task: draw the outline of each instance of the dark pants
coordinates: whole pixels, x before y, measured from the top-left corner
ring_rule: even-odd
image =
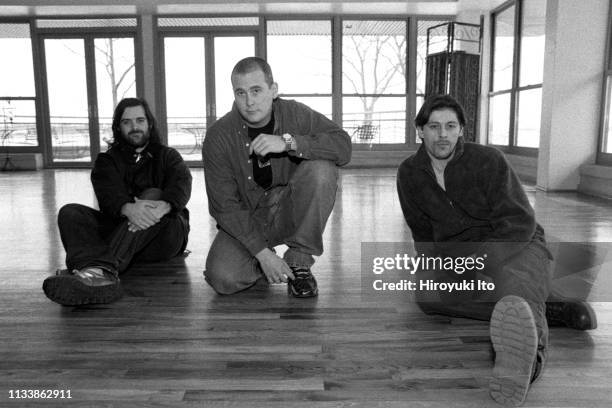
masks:
[[[79,269],[91,266],[100,267],[116,273],[124,272],[133,260],[152,262],[167,260],[181,253],[186,246],[189,229],[188,223],[180,214],[170,213],[163,217],[160,222],[143,231],[129,232],[127,219],[108,216],[99,211],[80,204],[67,204],[60,209],[58,216],[58,224],[63,245],[66,251],[66,264],[69,269]],[[154,199],[145,196],[141,198]]]
[[[495,284],[495,290],[490,291],[443,292],[416,291],[416,301],[420,308],[427,314],[440,314],[455,317],[462,317],[488,321],[491,317],[496,302],[506,295],[514,295],[524,298],[530,305],[535,319],[538,332],[539,344],[545,348],[548,343],[548,327],[545,313],[546,309],[545,304],[550,292],[551,282],[551,272],[549,254],[543,243],[532,242],[521,252],[500,266],[489,268],[471,275],[459,275],[454,272],[438,271],[433,272],[426,271],[424,276],[417,276],[421,279],[433,279],[438,282],[449,282],[476,279],[487,281]]]
[[[287,185],[273,187],[266,192],[252,213],[253,221],[266,238],[269,248],[285,243],[289,248],[283,257],[289,266],[311,267],[314,262],[313,256],[321,255],[323,251],[322,235],[328,218],[334,206],[337,188],[338,170],[332,162],[321,160],[304,160],[298,167]],[[220,229],[212,244],[207,257],[205,274],[206,280],[219,294],[230,294],[243,290],[253,285],[263,275],[256,259],[239,241]]]

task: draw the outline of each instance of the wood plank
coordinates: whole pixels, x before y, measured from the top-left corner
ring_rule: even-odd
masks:
[[[0,406],[115,407],[209,407],[324,408],[357,407],[372,408],[497,407],[487,393],[493,364],[487,322],[423,315],[410,296],[363,296],[361,284],[361,242],[411,242],[411,237],[396,199],[395,174],[393,170],[350,170],[342,172],[342,186],[324,236],[325,251],[314,267],[321,291],[319,298],[301,300],[288,297],[285,285],[261,285],[234,296],[218,296],[204,281],[202,272],[216,226],[208,217],[202,172],[195,172],[189,256],[157,264],[135,264],[122,279],[126,296],[115,304],[64,308],[50,302],[40,290],[43,278],[62,265],[64,254],[56,225],[57,210],[66,202],[94,203],[87,170],[53,171],[47,170],[35,173],[0,174],[0,223],[14,244],[0,246],[0,387]],[[600,324],[596,331],[582,332],[564,328],[551,328],[549,358],[543,375],[530,392],[524,407],[611,407],[612,401],[609,379],[612,374],[612,286],[607,262],[597,276],[594,307]],[[612,202],[569,193],[528,192],[539,219],[549,234],[561,240],[612,242]],[[7,389],[70,389],[74,399],[58,401],[8,400]]]

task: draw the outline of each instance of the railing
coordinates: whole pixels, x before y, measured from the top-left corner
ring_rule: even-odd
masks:
[[[206,119],[194,117],[182,117],[180,118],[174,117],[168,119],[168,144],[180,152],[185,160],[201,160],[201,151],[202,145],[206,132]]]
[[[405,112],[401,111],[374,111],[369,114],[367,118],[363,112],[344,114],[343,127],[349,134],[354,144],[378,144],[401,143],[405,143],[406,133]]]
[[[0,123],[0,136],[1,140],[0,142],[2,147],[11,146],[38,146],[36,123],[24,122],[14,122],[9,125],[4,126]]]
[[[89,126],[85,118],[63,118],[51,117],[51,137],[52,153],[54,161],[88,161],[90,158],[90,145]],[[63,121],[60,119],[71,119],[71,121]],[[81,119],[86,121],[74,121]]]
[[[371,119],[364,119],[364,112],[350,113],[344,113],[343,127],[351,136],[353,144],[366,144],[405,143],[405,125],[404,112],[397,111],[371,112]],[[68,117],[53,116],[51,120],[51,142],[54,160],[61,161],[88,161],[90,157],[90,135],[87,117]],[[200,160],[202,144],[206,133],[206,119],[202,117],[170,117],[168,125],[168,144],[178,150],[186,160]],[[10,124],[6,131],[0,133],[2,137],[1,146],[38,146],[36,123],[33,118],[14,118],[19,120]],[[111,118],[100,118],[100,150],[104,151],[108,143],[112,141]]]

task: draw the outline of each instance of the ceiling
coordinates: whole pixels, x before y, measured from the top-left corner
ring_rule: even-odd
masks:
[[[173,14],[328,14],[425,15],[455,15],[461,12],[486,12],[502,4],[505,0],[389,0],[383,1],[351,0],[347,1],[335,0],[257,0],[253,1],[239,0],[209,0],[205,1],[185,0],[16,0],[0,0],[0,17],[47,16],[129,15],[152,14],[162,15]]]

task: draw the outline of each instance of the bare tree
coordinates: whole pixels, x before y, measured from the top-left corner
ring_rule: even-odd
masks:
[[[355,93],[360,98],[364,114],[363,121],[365,125],[371,125],[375,110],[375,106],[381,95],[385,93],[394,80],[400,78],[405,82],[406,74],[406,38],[402,35],[352,35],[344,38],[351,43],[350,52],[344,52],[344,65],[343,73],[345,80],[350,83]]]
[[[103,60],[97,62],[104,66],[105,71],[109,77],[111,85],[113,104],[112,106],[116,106],[119,100],[124,98],[127,93],[135,84],[134,80],[125,87],[121,95],[119,97],[119,90],[128,75],[134,68],[135,65],[133,61],[127,68],[122,69],[118,68],[118,62],[115,53],[115,39],[111,38],[105,38],[103,43],[105,47],[96,46],[97,51],[103,56]]]
[[[104,38],[103,41],[104,46],[94,46],[103,58],[95,61],[104,67],[104,70],[110,79],[113,104],[112,106],[116,106],[119,100],[124,98],[127,94],[129,90],[135,86],[135,80],[132,80],[124,89],[120,96],[118,91],[128,76],[128,74],[135,68],[135,63],[131,62],[127,67],[122,70],[119,66],[119,59],[115,54],[115,38]],[[62,45],[72,53],[81,57],[83,57],[83,49],[77,50],[74,49],[69,45],[65,43]]]

